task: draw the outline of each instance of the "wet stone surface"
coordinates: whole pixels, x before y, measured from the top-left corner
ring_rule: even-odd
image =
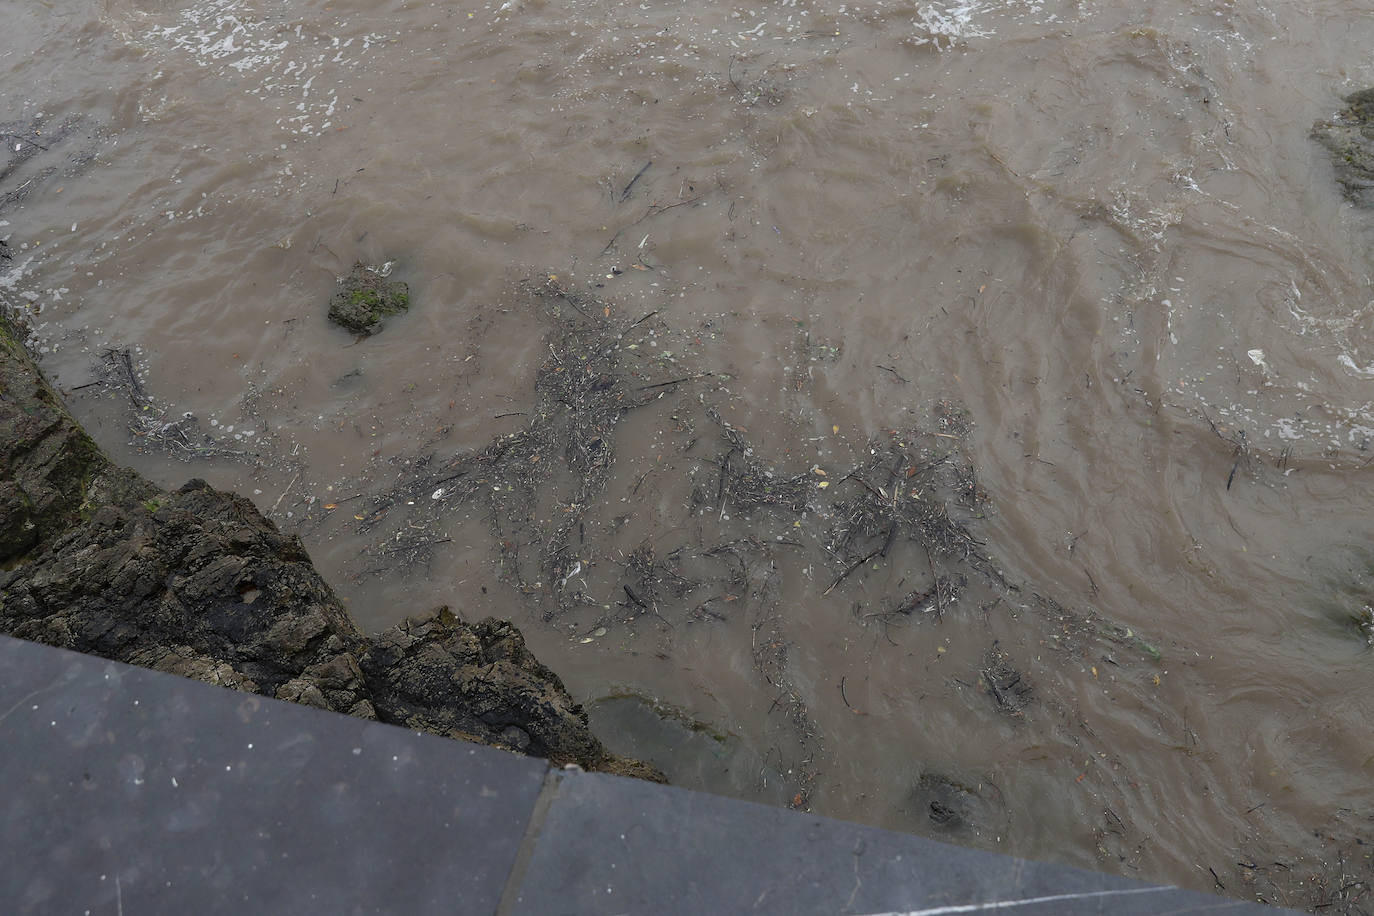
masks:
[[[331,298],[328,316],[331,321],[356,334],[371,335],[381,330],[385,317],[408,310],[410,303],[408,285],[403,281],[389,281],[391,261],[378,268],[359,263],[355,264],[349,275],[340,280],[338,289]]]
[[[1104,875],[960,849],[929,840],[682,790],[589,774],[561,779],[513,906],[516,913],[727,912],[806,913],[950,913],[1010,910],[1019,914],[1117,914],[1282,912],[1252,904],[1137,883]]]
[[[1288,911],[965,849],[915,837],[573,768],[553,769],[542,761],[207,685],[0,636],[0,739],[5,745],[0,771],[10,790],[0,804],[0,835],[9,854],[0,859],[0,891],[9,912],[404,913],[728,913],[802,914],[951,913],[1006,909],[1021,914],[1279,913]]]
[[[545,773],[544,762],[245,694],[207,688],[191,681],[0,637],[0,696],[9,712],[0,722],[6,751],[0,769],[11,789],[0,809],[0,830],[9,853],[0,865],[0,893],[10,913],[256,912],[260,913],[493,912]]]

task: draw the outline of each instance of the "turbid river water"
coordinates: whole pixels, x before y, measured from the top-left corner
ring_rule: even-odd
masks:
[[[1310,126],[1374,80],[1374,4],[1355,0],[1249,4],[1202,0],[1006,0],[705,2],[325,0],[5,0],[0,3],[0,116],[5,134],[0,295],[29,318],[45,366],[104,447],[168,486],[195,475],[245,494],[304,542],[367,629],[446,602],[467,616],[509,616],[584,704],[612,747],[654,758],[679,783],[1014,853],[1293,905],[1367,907],[1374,833],[1374,659],[1360,624],[1374,595],[1374,305],[1374,215],[1345,203]],[[325,321],[330,293],[357,261],[409,283],[412,309],[361,341]]]

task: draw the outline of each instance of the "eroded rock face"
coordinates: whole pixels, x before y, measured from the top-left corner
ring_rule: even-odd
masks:
[[[194,479],[175,492],[164,492],[130,470],[114,467],[71,417],[23,350],[11,325],[0,320],[0,632],[245,691],[547,757],[551,761],[661,779],[654,769],[610,755],[588,729],[586,717],[556,675],[530,655],[516,627],[496,619],[468,625],[446,609],[368,639],[357,628],[331,588],[317,573],[299,539],[283,533],[248,500]]]
[[[114,468],[70,415],[47,383],[41,378],[9,324],[0,324],[0,564],[5,564],[73,524],[96,503],[118,498],[135,499],[150,497],[157,489],[134,473]]]
[[[179,491],[140,502],[101,505],[88,518],[43,544],[38,554],[0,577],[0,627],[16,636],[343,712],[361,711],[369,695],[355,659],[365,643],[332,591],[316,574],[300,541],[277,531],[248,501],[193,480]]]
[[[494,744],[562,762],[579,762],[603,753],[587,730],[585,713],[565,691],[559,678],[529,652],[519,631],[509,623],[490,618],[469,626],[461,622],[445,607],[428,618],[408,620],[377,635],[361,660],[378,708],[387,719],[418,729]]]
[[[415,729],[476,741],[550,759],[554,763],[571,764],[665,782],[661,773],[646,764],[609,755],[589,730],[585,711],[571,699],[558,676],[530,653],[519,630],[508,622],[491,618],[469,625],[460,620],[445,606],[425,617],[408,619],[372,638],[361,662],[380,718]]]

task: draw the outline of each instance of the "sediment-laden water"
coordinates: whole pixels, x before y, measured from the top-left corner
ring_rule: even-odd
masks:
[[[104,447],[165,484],[196,475],[247,494],[306,546],[368,629],[436,604],[513,618],[618,749],[654,757],[678,782],[1014,853],[1295,905],[1350,904],[1374,871],[1374,658],[1360,625],[1371,594],[1374,406],[1374,215],[1346,203],[1310,127],[1374,80],[1374,4],[939,0],[928,3],[474,3],[335,0],[57,0],[0,4],[0,119],[9,158],[0,181],[0,296],[28,316],[45,365]],[[357,261],[408,282],[412,309],[361,341],[326,322],[329,296]]]

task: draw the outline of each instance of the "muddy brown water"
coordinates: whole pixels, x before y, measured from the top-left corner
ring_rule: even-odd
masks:
[[[1373,216],[1344,204],[1309,127],[1373,80],[1374,4],[939,0],[928,3],[470,3],[357,0],[54,0],[1,4],[0,111],[8,143],[43,147],[4,178],[0,233],[15,252],[0,293],[29,316],[45,365],[105,447],[166,485],[196,475],[243,492],[306,544],[367,629],[437,604],[512,617],[617,747],[656,758],[679,783],[1024,855],[1304,906],[1364,894],[1374,833],[1374,658],[1356,621],[1371,593],[1374,414]],[[397,489],[532,422],[537,378],[597,357],[560,334],[596,324],[610,330],[612,370],[644,403],[582,441],[582,465],[552,446],[527,495],[538,525],[521,535],[499,480],[464,503]],[[358,260],[410,283],[413,310],[361,342],[324,321],[330,291]],[[897,498],[934,501],[976,546],[949,551],[907,532],[844,536],[845,507]],[[721,464],[745,462],[806,484],[805,508],[736,508]],[[191,412],[190,444],[236,454],[190,457],[151,434]],[[903,443],[886,476],[846,477],[892,443]],[[940,459],[960,471],[908,493],[922,462]],[[558,551],[541,537],[574,518]],[[387,528],[366,524],[389,492]]]

